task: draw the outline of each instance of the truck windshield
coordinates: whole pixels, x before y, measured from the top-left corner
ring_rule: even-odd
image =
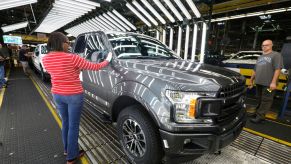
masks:
[[[174,59],[179,58],[176,54],[159,41],[155,40],[152,38],[146,36],[130,34],[107,34],[107,35],[112,46],[117,56],[117,58],[122,59],[148,59],[155,58],[153,59],[165,58],[169,59],[176,58]]]

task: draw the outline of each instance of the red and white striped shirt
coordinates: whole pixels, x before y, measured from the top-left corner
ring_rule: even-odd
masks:
[[[67,95],[78,94],[83,92],[83,90],[79,77],[80,72],[82,69],[89,70],[98,70],[108,65],[109,62],[105,60],[105,61],[102,62],[97,64],[89,62],[77,55],[69,53],[61,52],[50,52],[42,59],[44,67],[51,76],[51,80],[52,86],[51,92],[55,94]]]

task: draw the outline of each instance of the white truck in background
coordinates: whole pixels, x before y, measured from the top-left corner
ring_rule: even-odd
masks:
[[[43,81],[47,81],[49,78],[50,77],[48,73],[43,66],[42,59],[47,53],[48,52],[47,49],[47,44],[38,44],[35,49],[33,54],[32,59],[33,65],[35,70],[40,73],[41,77],[41,78]]]

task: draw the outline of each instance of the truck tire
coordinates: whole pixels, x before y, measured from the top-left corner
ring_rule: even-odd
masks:
[[[138,164],[160,164],[163,156],[163,152],[160,138],[158,134],[158,130],[153,123],[153,122],[145,112],[143,108],[139,105],[134,105],[124,108],[120,113],[117,120],[117,130],[119,141],[121,144],[123,150],[127,156],[130,162]]]

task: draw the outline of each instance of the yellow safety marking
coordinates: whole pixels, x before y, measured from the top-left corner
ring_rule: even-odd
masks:
[[[266,138],[273,141],[277,142],[284,145],[291,146],[291,143],[277,138],[264,134],[253,130],[248,128],[244,128],[242,129],[250,133],[260,136],[264,138]]]
[[[61,120],[58,116],[56,112],[55,112],[56,110],[51,104],[42,91],[38,85],[33,78],[30,77],[30,78],[37,89],[39,93],[45,102],[50,111],[51,112],[59,127],[62,128],[62,124]],[[81,156],[81,160],[82,164],[87,164],[89,163],[87,158],[85,157],[87,156],[83,156],[82,158]]]
[[[271,122],[285,126],[289,127],[290,129],[291,127],[291,125],[279,122],[275,120],[271,119],[267,119],[267,121]]]
[[[0,110],[2,105],[3,102],[4,94],[6,90],[6,88],[2,88],[1,92],[0,93]],[[10,73],[10,69],[8,69],[7,73],[7,77],[9,77]]]
[[[57,123],[60,128],[62,128],[62,124],[60,119],[55,111],[55,110],[47,99],[43,92],[42,92],[40,88],[33,78],[30,78],[37,89],[39,93],[45,102],[47,106],[52,114]]]
[[[277,113],[273,112],[269,112],[267,113],[266,113],[265,117],[269,119],[273,119],[276,120],[278,115]]]

